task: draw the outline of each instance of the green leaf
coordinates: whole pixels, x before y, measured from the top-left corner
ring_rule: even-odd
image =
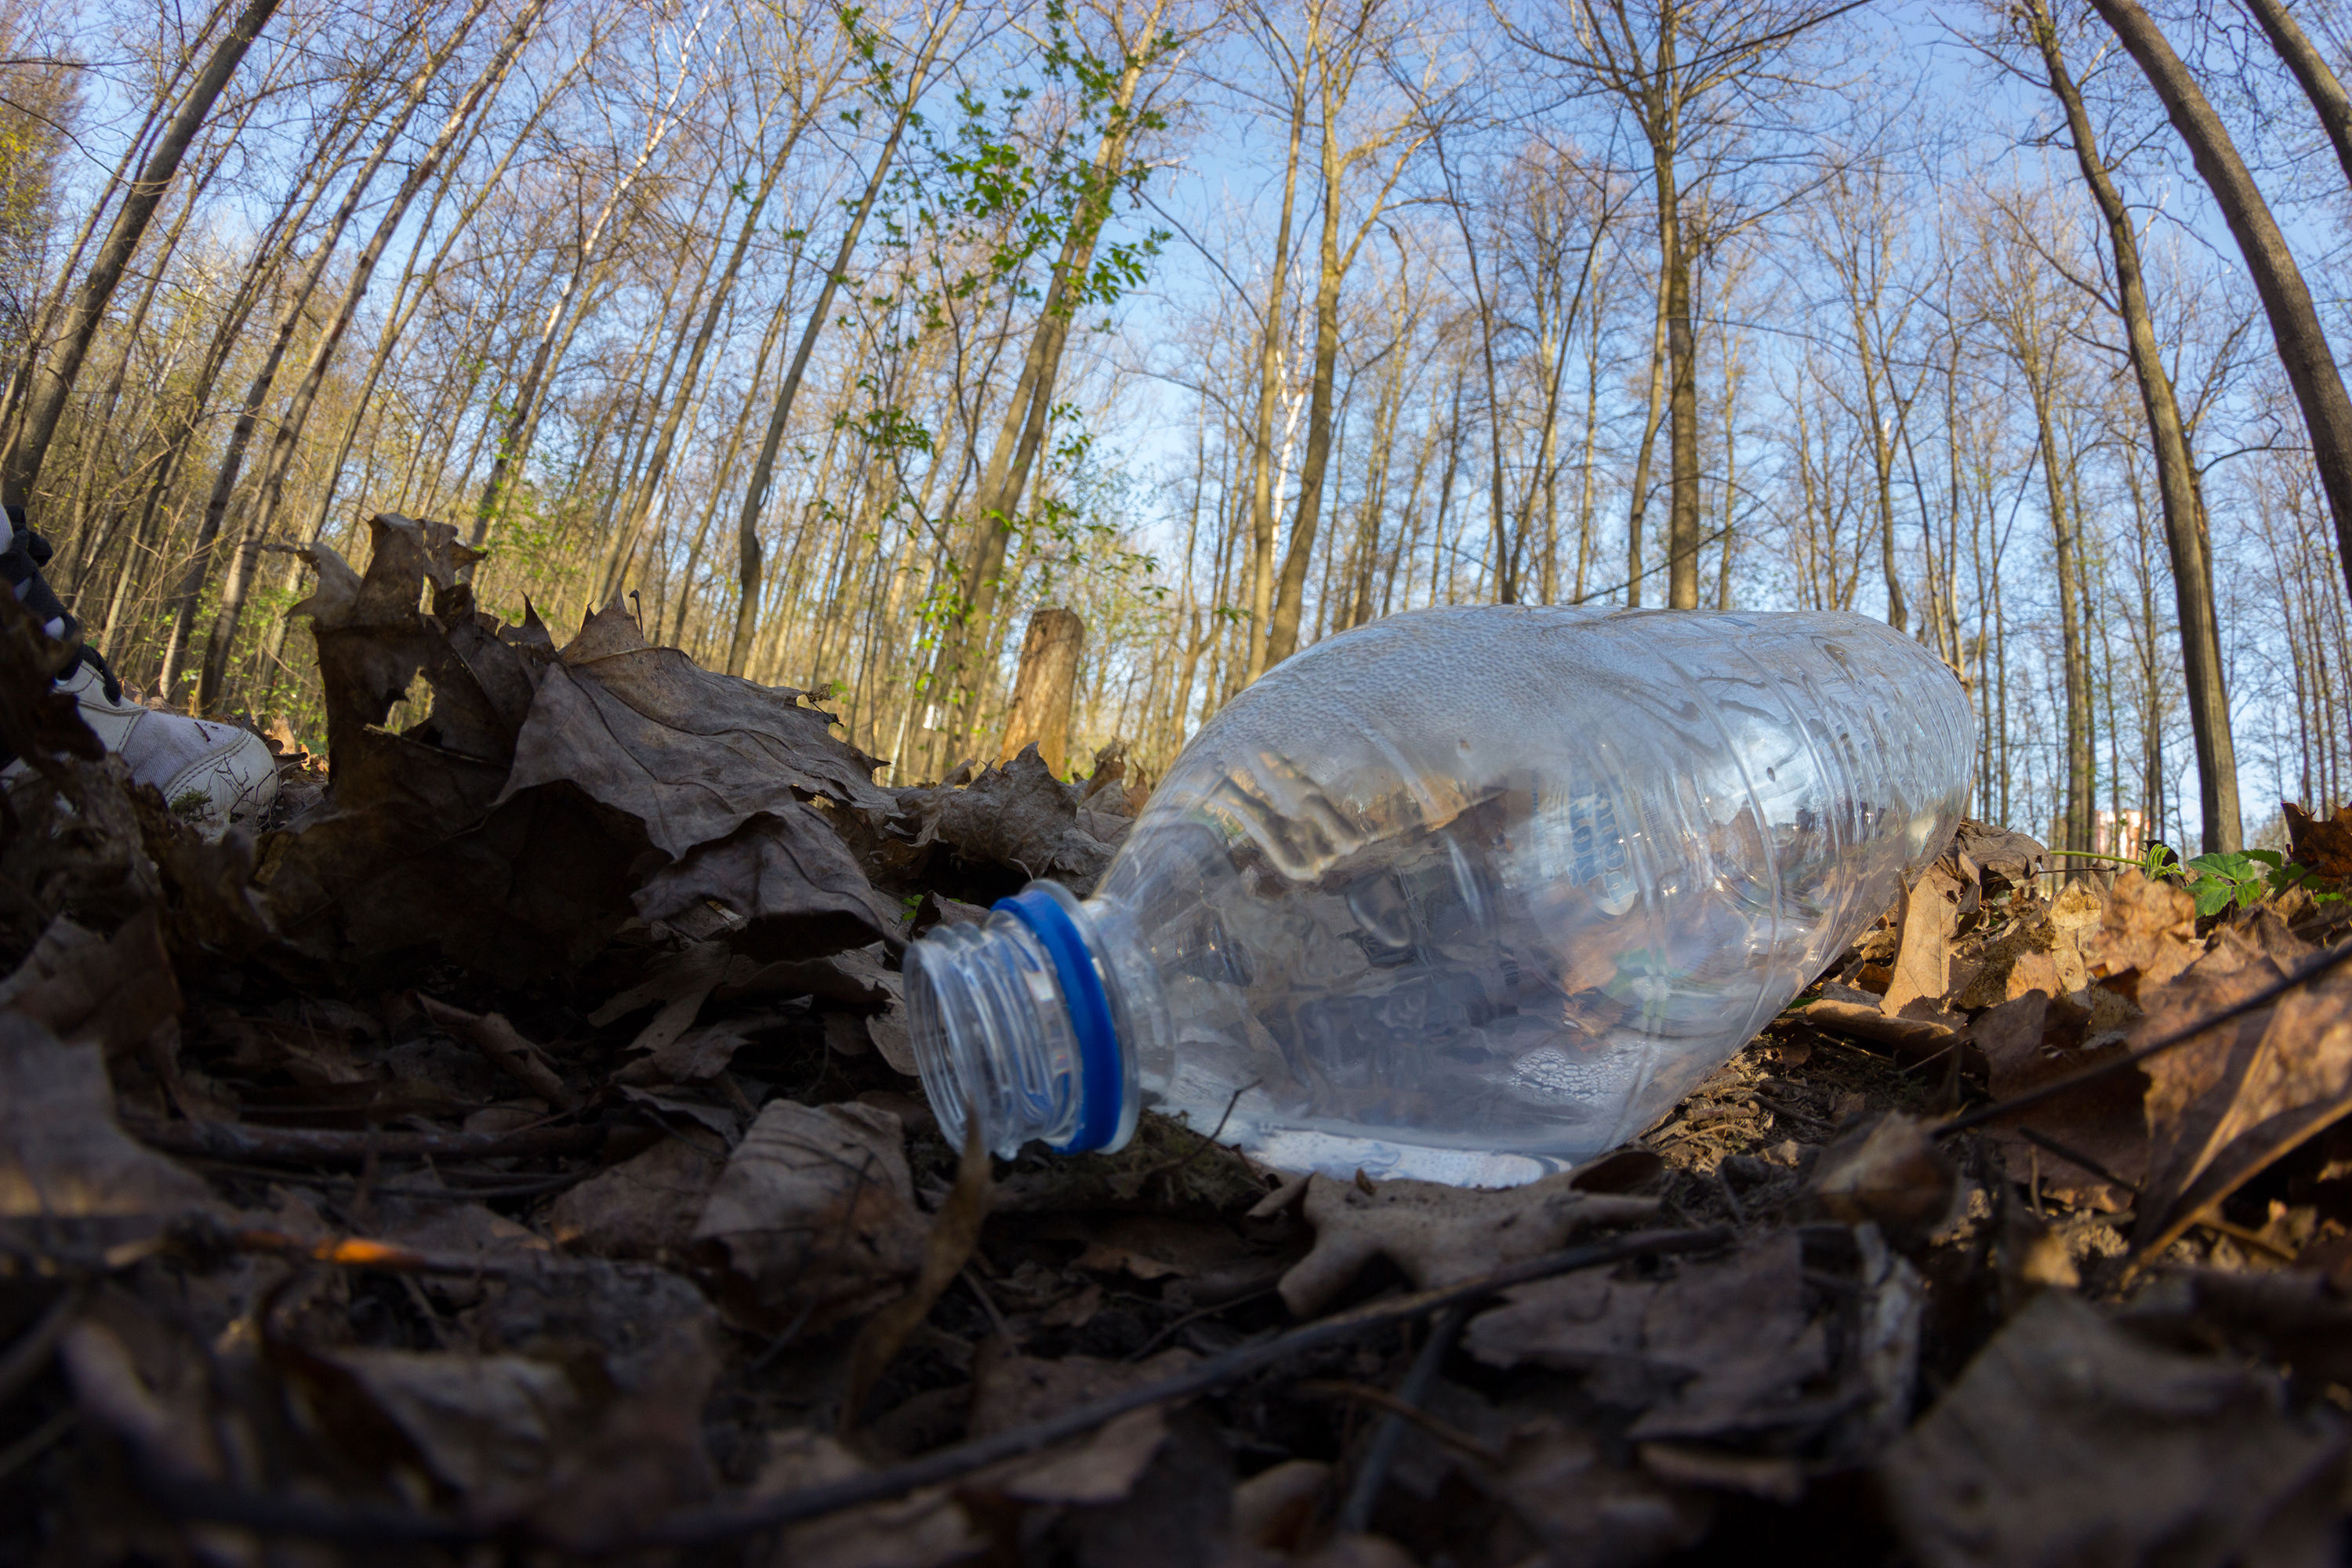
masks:
[[[2236,886],[2218,877],[2204,877],[2192,884],[2191,890],[2199,916],[2209,916],[2218,913],[2231,904],[2237,893]]]

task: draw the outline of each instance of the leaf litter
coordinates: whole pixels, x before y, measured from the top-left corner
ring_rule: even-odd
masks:
[[[1115,747],[1076,785],[1034,757],[894,791],[801,695],[700,670],[611,605],[568,643],[480,612],[453,531],[387,514],[363,572],[318,549],[311,617],[331,709],[326,759],[279,745],[284,805],[267,833],[202,845],[45,698],[56,652],[0,602],[0,736],[29,758],[0,824],[0,1562],[635,1560],[926,1568],[961,1563],[1630,1564],[1802,1550],[1823,1561],[2017,1563],[2318,1562],[2341,1555],[2352,1421],[2352,973],[2345,966],[2352,818],[2289,814],[2294,868],[2200,889],[2209,873],[2055,876],[2032,839],[1971,822],[1903,898],[1749,1047],[1625,1150],[1510,1192],[1289,1176],[1157,1115],[1117,1155],[998,1160],[945,1145],[911,1076],[898,965],[907,942],[1044,874],[1090,886],[1141,803]]]

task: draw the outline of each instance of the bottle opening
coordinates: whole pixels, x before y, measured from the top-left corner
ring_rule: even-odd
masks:
[[[978,1115],[982,1138],[992,1151],[1008,1158],[1030,1139],[1043,1139],[1058,1153],[1118,1149],[1130,1138],[1138,1112],[1131,1050],[1121,1037],[1119,996],[1084,908],[1066,889],[1040,881],[995,905],[986,922],[940,928],[910,947],[905,962],[910,1035],[928,1097],[950,1142],[961,1143],[969,1117]]]

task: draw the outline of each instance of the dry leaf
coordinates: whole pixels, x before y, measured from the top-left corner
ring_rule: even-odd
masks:
[[[41,1024],[20,1013],[0,1011],[0,1217],[14,1219],[126,1217],[168,1218],[209,1203],[208,1190],[195,1174],[132,1142],[113,1122],[114,1097],[98,1046],[63,1044]]]
[[[903,1498],[839,1511],[782,1531],[771,1562],[778,1568],[937,1568],[971,1554],[985,1546],[948,1489],[930,1487]],[[751,1490],[754,1497],[803,1490],[863,1474],[868,1467],[832,1436],[797,1429],[771,1435],[769,1458]]]
[[[1883,1011],[1891,1016],[1905,1016],[1916,1003],[1938,1009],[1948,989],[1951,939],[1956,930],[1961,889],[1958,877],[1940,861],[1929,867],[1907,892],[1901,906],[1896,952],[1890,980],[1883,997]]]
[[[1882,1489],[1912,1556],[1930,1568],[2078,1568],[2089,1564],[2229,1563],[2308,1485],[2333,1485],[2345,1439],[2335,1421],[2288,1415],[2276,1380],[2239,1365],[2158,1351],[2131,1338],[2067,1291],[2040,1294],[1972,1362],[1958,1384],[1877,1467]],[[2266,1560],[2323,1562],[2326,1548],[2315,1555]]]
[[[560,784],[642,823],[648,841],[675,859],[735,833],[756,815],[789,818],[804,799],[821,795],[851,805],[888,808],[892,800],[870,782],[877,762],[830,734],[830,716],[798,703],[799,693],[700,668],[677,649],[647,646],[617,602],[594,615],[546,673],[513,746],[513,768],[499,798],[506,801],[534,786]]]
[[[794,805],[754,816],[725,837],[696,846],[677,861],[653,874],[634,897],[638,914],[648,921],[673,921],[689,910],[715,903],[735,918],[723,935],[729,947],[760,957],[805,957],[867,944],[896,933],[896,922],[838,836],[807,805]]]
[[[1182,1371],[1196,1359],[1184,1350],[1165,1351],[1141,1363],[1121,1363],[1074,1355],[1053,1361],[1018,1355],[998,1340],[990,1340],[975,1361],[971,1434],[979,1437],[1026,1425],[1083,1404],[1150,1384]],[[1126,1497],[1158,1452],[1169,1428],[1166,1410],[1155,1405],[1126,1413],[1088,1437],[990,1468],[976,1478],[973,1489],[992,1490],[1025,1502],[1104,1503]]]
[[[1589,1226],[1636,1223],[1654,1216],[1659,1205],[1653,1199],[1592,1194],[1576,1188],[1574,1173],[1562,1173],[1526,1185],[1496,1192],[1400,1179],[1366,1189],[1317,1174],[1307,1184],[1302,1211],[1316,1233],[1312,1250],[1280,1279],[1280,1294],[1295,1316],[1309,1316],[1342,1290],[1374,1257],[1386,1257],[1422,1289],[1454,1283],[1559,1248],[1575,1233]]]
[[[128,921],[111,940],[103,940],[62,915],[53,921],[15,972],[0,984],[0,1008],[13,1009],[40,1022],[69,1044],[96,1043],[110,1052],[132,1051],[144,1045],[159,1025],[181,1012],[182,999],[163,940],[158,912],[152,907]]]
[[[1992,1134],[2007,1151],[2010,1173],[2020,1177],[2038,1168],[2043,1193],[2079,1206],[2114,1212],[2126,1208],[2133,1193],[2108,1179],[2107,1173],[2136,1188],[2147,1169],[2149,1141],[2142,1106],[2148,1079],[2140,1068],[2117,1069],[1995,1124]],[[2011,1099],[2124,1053],[2120,1043],[2092,1050],[2071,1049],[2050,1039],[2053,1002],[2038,989],[1986,1011],[1972,1025],[1972,1037],[1988,1065],[1988,1086],[1995,1101]],[[2077,1163],[2024,1136],[2028,1128],[2100,1167]]]
[[[1958,1200],[1959,1173],[1920,1121],[1897,1111],[1843,1131],[1819,1156],[1806,1193],[1830,1218],[1850,1225],[1874,1224],[1892,1241],[1904,1245],[1925,1237],[1949,1218]]]
[[[437,1480],[467,1495],[516,1489],[548,1474],[559,1447],[584,1418],[580,1398],[563,1368],[520,1355],[468,1355],[354,1347],[323,1358],[349,1376],[382,1415],[400,1431]]]
[[[898,1118],[856,1102],[814,1107],[778,1099],[764,1106],[710,1192],[693,1234],[729,1265],[722,1303],[731,1321],[773,1332],[796,1320],[812,1331],[894,1299],[923,1266],[927,1228],[916,1210]]]
[[[649,1149],[565,1192],[548,1213],[549,1230],[558,1244],[572,1249],[606,1257],[651,1257],[688,1247],[722,1164],[709,1154],[680,1139],[666,1138]]]
[[[1801,1385],[1828,1369],[1827,1340],[1805,1306],[1800,1239],[1794,1231],[1782,1231],[1718,1260],[1686,1261],[1666,1280],[1622,1280],[1601,1271],[1581,1272],[1513,1289],[1501,1305],[1471,1321],[1465,1344],[1479,1360],[1499,1367],[1532,1363],[1585,1372],[1596,1398],[1645,1412],[1630,1431],[1637,1439],[1714,1437],[1784,1422]]]
[[[2282,802],[2282,812],[2289,831],[2293,861],[2310,868],[2322,877],[2335,880],[2352,879],[2352,805],[2339,805],[2332,819],[2316,818],[2295,803]]]
[[[1073,790],[1055,778],[1032,744],[1002,768],[991,768],[962,788],[910,789],[898,793],[899,810],[917,823],[914,843],[918,850],[942,844],[967,864],[1018,872],[1025,879],[1056,879],[1083,897],[1108,863],[1114,849],[1087,829]]]
[[[2153,1149],[2133,1237],[2136,1252],[2158,1251],[2265,1166],[2352,1110],[2352,975],[2338,968],[2320,976],[2272,1005],[2225,1021],[2145,1063],[2150,1082],[2145,1103]],[[2231,927],[2218,934],[2213,949],[2150,1000],[2144,1037],[2175,1030],[2268,984],[2284,973],[2284,963],[2263,948],[2292,942],[2281,932],[2263,937]]]

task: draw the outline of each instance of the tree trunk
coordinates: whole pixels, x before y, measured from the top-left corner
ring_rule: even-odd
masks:
[[[1642,539],[1650,496],[1650,474],[1657,433],[1662,420],[1669,312],[1666,279],[1660,278],[1644,422],[1634,467],[1629,503],[1626,606],[1640,607],[1642,601],[1643,558]]]
[[[1001,767],[1032,742],[1056,778],[1066,773],[1073,696],[1086,632],[1083,619],[1068,608],[1047,606],[1033,612],[1022,647],[1014,693],[996,761]]]
[[[1679,195],[1670,142],[1654,154],[1660,214],[1659,222],[1670,401],[1670,500],[1667,540],[1669,554],[1667,605],[1678,609],[1696,608],[1700,510],[1699,489],[1697,382],[1689,253],[1679,207]],[[1663,74],[1672,75],[1673,36],[1669,28],[1662,37]]]
[[[2202,510],[2194,465],[2175,393],[2154,331],[2134,225],[2098,150],[2085,106],[2061,53],[2054,26],[2042,0],[2028,0],[2030,23],[2067,120],[2080,168],[2106,225],[2118,285],[2118,304],[2126,330],[2129,353],[2148,424],[2173,574],[2192,731],[2199,766],[2203,850],[2231,852],[2242,847],[2236,773]]]
[[[276,10],[279,0],[248,0],[182,99],[179,108],[127,196],[65,320],[58,346],[40,361],[31,378],[24,419],[0,470],[0,500],[10,505],[29,506],[46,452],[108,306],[190,143],[249,47]]]
[[[2278,0],[2242,0],[2275,49],[2303,87],[2334,146],[2348,183],[2352,183],[2352,100],[2325,58]]]
[[[1295,88],[1283,195],[1261,335],[1257,367],[1258,393],[1252,430],[1251,555],[1252,591],[1248,656],[1244,682],[1254,681],[1267,665],[1276,584],[1274,553],[1277,525],[1273,499],[1274,468],[1273,422],[1280,390],[1281,332],[1298,165],[1306,116],[1306,84],[1303,77]]]
[[[2257,286],[2280,355],[2304,415],[2336,535],[2339,561],[2352,593],[2352,405],[2315,307],[2291,251],[2225,128],[2189,71],[2137,0],[2092,0],[2093,4],[2146,74],[2189,151],[2200,174],[2212,191]]]

